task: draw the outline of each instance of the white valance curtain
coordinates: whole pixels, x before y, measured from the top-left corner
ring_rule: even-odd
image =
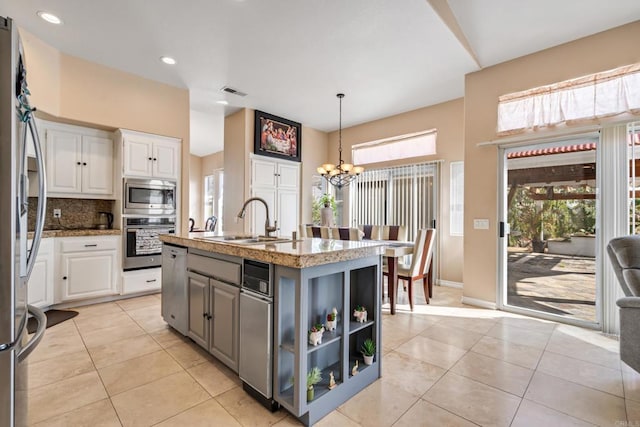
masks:
[[[516,133],[523,130],[555,125],[563,123],[567,124],[625,113],[640,114],[640,63],[639,63],[604,72],[511,94],[499,96],[498,111],[498,135],[506,135]]]

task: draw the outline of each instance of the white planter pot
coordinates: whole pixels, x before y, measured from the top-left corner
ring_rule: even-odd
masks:
[[[336,329],[337,325],[337,320],[333,320],[335,321],[326,321],[325,328],[326,331],[331,331]]]
[[[322,343],[322,337],[324,330],[319,330],[321,331],[314,332],[310,332],[309,335],[309,344],[316,346]]]
[[[366,365],[372,365],[374,357],[375,356],[369,356],[363,355],[364,359],[365,366]]]

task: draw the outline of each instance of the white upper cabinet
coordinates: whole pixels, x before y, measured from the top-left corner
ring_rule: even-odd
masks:
[[[123,173],[125,177],[145,177],[178,180],[181,148],[180,140],[173,138],[124,130],[121,130],[123,142],[123,160],[124,164],[123,169]]]
[[[88,128],[47,122],[43,127],[46,137],[45,154],[48,193],[55,196],[76,197],[94,196],[99,197],[108,197],[113,196],[114,185],[113,181],[114,159],[113,140],[110,133]]]
[[[262,160],[265,157],[252,156],[252,170],[251,174],[252,178],[251,189],[253,197],[263,198],[269,207],[271,225],[275,225],[273,220],[277,221],[275,235],[282,236],[291,236],[293,231],[297,230],[300,214],[300,164],[289,161]],[[262,203],[253,202],[252,207],[251,233],[264,235],[266,216],[266,212]]]

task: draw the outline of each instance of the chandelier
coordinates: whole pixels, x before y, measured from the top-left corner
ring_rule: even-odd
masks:
[[[337,165],[330,163],[326,163],[317,168],[317,171],[331,184],[338,188],[349,185],[358,175],[364,171],[364,168],[359,166],[355,166],[349,163],[344,163],[342,156],[342,126],[341,122],[342,116],[342,99],[346,95],[339,93],[336,95],[339,99],[340,110],[339,123],[339,161]]]

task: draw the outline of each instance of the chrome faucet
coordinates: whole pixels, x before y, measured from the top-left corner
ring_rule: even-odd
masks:
[[[271,233],[277,231],[277,221],[278,220],[274,221],[274,226],[271,226],[270,223],[269,209],[267,204],[265,200],[261,198],[257,197],[253,197],[248,199],[244,202],[243,206],[237,215],[237,217],[243,219],[245,215],[246,208],[249,203],[253,201],[258,201],[264,204],[266,212],[265,231],[265,236],[269,237]]]

